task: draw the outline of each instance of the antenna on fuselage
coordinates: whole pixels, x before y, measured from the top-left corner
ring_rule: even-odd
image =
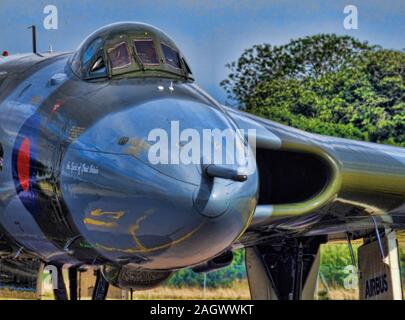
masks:
[[[37,50],[36,35],[36,26],[34,25],[31,26],[27,28],[30,29],[32,29],[32,48],[34,49],[32,49],[34,54],[37,54]]]

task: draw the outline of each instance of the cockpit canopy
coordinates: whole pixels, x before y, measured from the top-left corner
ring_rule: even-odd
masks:
[[[188,80],[192,80],[192,73],[185,59],[173,41],[164,33],[158,29],[147,24],[127,22],[108,25],[96,31],[84,40],[70,60],[71,69],[77,76],[84,80],[104,78],[125,77],[164,77]]]

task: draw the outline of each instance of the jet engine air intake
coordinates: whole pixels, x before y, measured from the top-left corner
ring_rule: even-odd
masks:
[[[259,172],[261,177],[267,177],[260,180],[259,204],[286,204],[303,202],[312,198],[323,191],[327,185],[331,175],[330,168],[326,162],[318,156],[308,153],[284,151],[272,150],[260,150],[257,155]]]

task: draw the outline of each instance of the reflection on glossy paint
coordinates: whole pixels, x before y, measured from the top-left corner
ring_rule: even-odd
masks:
[[[117,226],[115,222],[107,222],[94,219],[90,218],[84,218],[83,221],[86,225],[90,225],[102,227],[109,228],[113,228]]]
[[[120,211],[112,212],[104,211],[101,209],[96,209],[92,211],[91,210],[90,215],[94,217],[100,217],[105,216],[109,219],[118,220],[124,216],[125,212],[124,211]],[[117,226],[116,222],[112,221],[112,222],[100,220],[92,218],[87,217],[83,219],[83,222],[87,225],[109,228],[113,228],[117,227]]]
[[[102,211],[102,209],[96,209],[92,211],[91,211],[90,215],[93,216],[104,216],[104,215],[117,220],[121,218],[125,215],[125,212],[123,211],[112,212]]]
[[[135,157],[137,157],[142,153],[140,152],[145,151],[149,150],[150,146],[149,143],[148,143],[142,139],[137,138],[133,138],[129,141],[128,145],[129,145],[127,149],[126,147],[125,153],[131,155]]]
[[[143,221],[155,211],[153,210],[148,210],[145,215],[144,215],[137,219],[136,223],[132,225],[129,226],[128,230],[137,246],[140,250],[146,250],[146,249],[138,238],[136,234],[137,231],[139,230],[140,224]]]
[[[96,247],[108,251],[114,251],[126,253],[148,253],[168,248],[184,241],[191,237],[194,234],[205,224],[205,220],[194,229],[177,239],[157,246],[149,247],[149,248],[144,246],[136,234],[140,227],[141,222],[147,219],[155,210],[148,210],[144,215],[137,219],[136,224],[131,225],[128,230],[132,237],[136,246],[133,248],[121,249],[119,248],[107,247],[100,244],[96,244]]]

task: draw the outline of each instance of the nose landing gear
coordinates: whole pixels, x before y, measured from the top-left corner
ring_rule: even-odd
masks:
[[[58,265],[60,266],[56,266],[56,274],[61,276],[57,276],[57,287],[53,289],[53,292],[55,300],[76,300],[80,299],[80,294],[81,290],[79,286],[81,280],[77,278],[80,271],[77,267],[70,267],[68,271],[69,279],[69,296],[67,290],[63,276],[62,266]],[[105,279],[102,274],[100,270],[95,271],[96,278],[94,288],[92,294],[92,300],[105,300],[107,296],[109,288],[109,283]]]
[[[105,300],[107,296],[109,287],[109,284],[105,279],[102,274],[100,270],[96,270],[96,281],[92,296],[92,300]]]

